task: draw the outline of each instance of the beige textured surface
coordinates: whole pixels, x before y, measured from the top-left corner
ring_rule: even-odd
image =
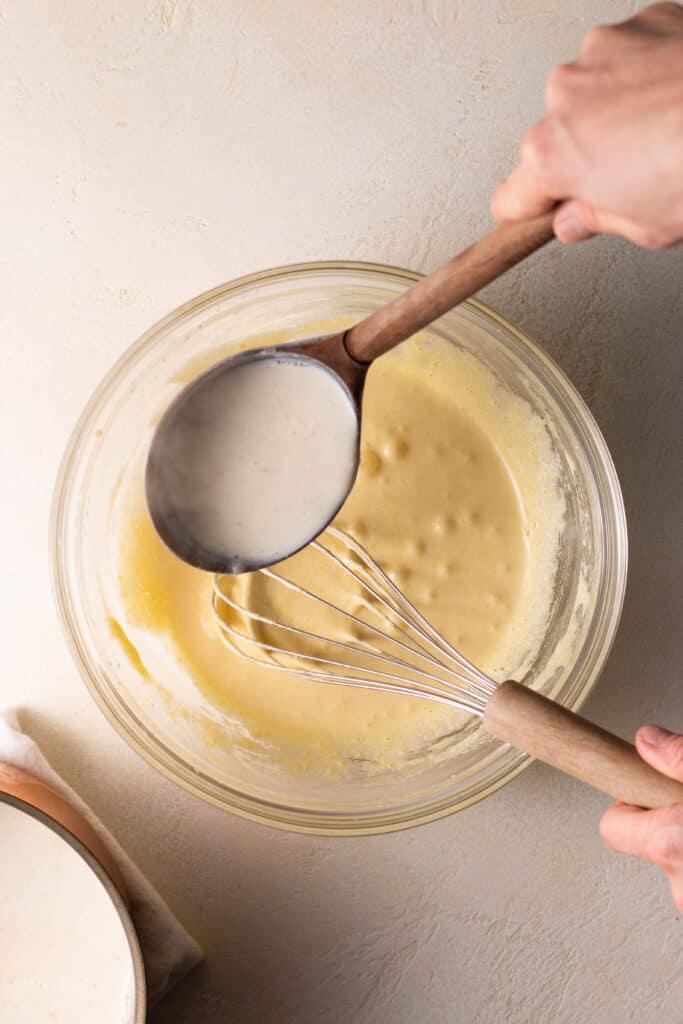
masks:
[[[349,842],[278,834],[207,808],[160,778],[119,740],[87,695],[63,644],[49,592],[46,546],[49,499],[59,457],[80,407],[104,371],[147,325],[191,295],[242,272],[297,259],[352,257],[430,269],[488,225],[487,195],[511,165],[521,131],[541,112],[543,79],[553,63],[571,58],[590,23],[621,18],[633,8],[622,2],[387,0],[240,2],[213,0],[67,0],[0,3],[3,166],[2,322],[5,394],[0,405],[3,565],[1,700],[22,702],[26,723],[65,775],[109,823],[209,949],[209,963],[154,1017],[155,1023],[274,1022],[612,1024],[628,1021],[680,1024],[683,1002],[681,927],[657,871],[603,851],[596,829],[604,798],[537,765],[488,801],[458,816],[411,833]],[[680,509],[681,251],[650,255],[607,238],[569,251],[557,245],[490,289],[485,297],[544,344],[586,396],[612,448],[624,489],[633,546],[629,592],[618,643],[588,713],[626,735],[648,718],[683,728],[680,688]]]

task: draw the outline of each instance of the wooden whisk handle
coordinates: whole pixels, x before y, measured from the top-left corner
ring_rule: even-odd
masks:
[[[534,757],[590,785],[617,800],[640,807],[651,809],[683,802],[683,784],[659,773],[640,758],[634,746],[534,691],[511,680],[502,684],[489,700],[483,716],[483,723],[490,735],[513,745]]]

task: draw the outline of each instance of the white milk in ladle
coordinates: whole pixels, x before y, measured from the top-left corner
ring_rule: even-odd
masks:
[[[172,427],[164,431],[163,473],[166,492],[184,532],[205,550],[225,556],[237,568],[273,563],[296,551],[319,533],[338,510],[353,482],[357,462],[358,426],[355,408],[348,393],[332,373],[312,360],[274,356],[244,361],[199,385],[171,420]]]
[[[122,923],[106,888],[80,854],[49,827],[15,806],[0,802],[0,1021],[4,1024],[131,1024],[134,1012],[132,955]]]

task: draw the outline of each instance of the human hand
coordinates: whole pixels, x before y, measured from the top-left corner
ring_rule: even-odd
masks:
[[[660,867],[668,877],[674,902],[678,910],[683,911],[683,803],[655,810],[645,810],[624,804],[614,804],[603,816],[600,826],[601,835],[606,844],[615,851],[640,857]],[[683,737],[651,725],[640,729],[636,736],[636,747],[642,759],[663,774],[683,782]]]
[[[646,248],[661,249],[683,239],[683,7],[676,3],[656,3],[621,24],[594,28],[586,37],[576,62],[558,67],[549,76],[546,93],[547,111],[545,119],[533,126],[522,143],[519,164],[495,192],[490,207],[499,220],[521,220],[541,214],[563,199],[554,221],[555,233],[563,242],[576,242],[602,232],[619,234]]]

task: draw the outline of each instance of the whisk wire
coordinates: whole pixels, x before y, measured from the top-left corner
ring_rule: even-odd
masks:
[[[481,714],[497,685],[455,649],[416,608],[360,543],[336,527],[329,527],[326,536],[337,542],[340,552],[318,539],[309,546],[359,586],[368,607],[384,629],[337,605],[277,571],[262,568],[259,574],[354,625],[362,634],[352,643],[334,636],[326,636],[287,622],[280,621],[234,599],[225,588],[230,577],[215,576],[212,603],[222,642],[248,661],[280,671],[314,681],[406,694],[456,706],[465,711]],[[352,661],[344,661],[297,648],[291,649],[255,635],[249,628],[250,621],[281,631],[287,635],[345,652]],[[244,631],[231,623],[220,611],[224,605],[236,612],[244,627]],[[247,644],[260,651],[258,656],[244,649]],[[292,658],[293,664],[282,664],[281,657]],[[363,635],[371,637],[371,642],[364,640]]]
[[[272,570],[263,570],[264,574],[277,580],[285,586],[325,607],[365,630],[413,655],[420,657],[443,672],[444,668],[443,663],[429,653],[416,637],[423,637],[411,620],[403,614],[400,609],[392,606],[379,591],[373,587],[327,547],[318,541],[314,541],[311,546],[327,555],[345,572],[358,582],[383,608],[390,608],[408,630],[398,625],[380,608],[375,607],[374,611],[395,631],[407,639],[409,643],[404,642],[394,635],[388,634],[370,623],[328,601],[300,585],[296,584]],[[393,661],[410,670],[419,671],[416,667],[399,659],[383,655],[375,649],[366,649],[360,650],[352,645],[341,644],[349,650],[375,657],[383,661]],[[396,590],[397,597],[412,609],[412,605],[403,596],[400,591]],[[285,629],[291,629],[287,625],[269,620],[270,624]],[[340,645],[334,638],[324,637],[327,643]],[[307,635],[315,640],[318,635],[308,634],[300,630],[300,635]],[[437,644],[427,638],[428,643],[439,649]],[[379,566],[375,566],[378,572],[382,572]],[[387,577],[386,582],[394,586]]]
[[[443,686],[445,682],[443,678],[399,658],[357,646],[348,642],[314,633],[249,610],[249,617],[261,623],[309,640],[322,641],[327,645],[342,649],[348,652],[401,668],[407,672]],[[408,651],[413,651],[410,647],[372,627],[357,617],[340,609],[283,576],[270,570],[259,570],[265,575],[321,604],[331,608],[365,628],[369,628]],[[262,651],[277,655],[288,654],[283,648],[242,632],[221,619],[221,631],[236,641],[253,645]],[[348,670],[348,663],[298,650],[294,655],[297,662],[308,662]],[[368,685],[376,677],[405,683],[405,677],[364,665],[355,670],[363,673],[364,684]],[[214,584],[214,597],[240,613],[244,614],[244,606],[234,601],[220,589],[220,577]],[[470,699],[470,695],[456,683],[448,681],[449,691],[458,693],[464,698]],[[271,661],[273,667],[296,673],[299,669],[288,666],[278,665],[276,661]],[[238,648],[239,652],[250,660],[262,663],[260,659],[249,656]],[[326,673],[329,682],[329,677],[340,678],[339,674]],[[427,658],[438,668],[439,664],[435,659]],[[307,673],[309,677],[317,669],[308,669]],[[230,646],[235,648],[235,644],[231,642]]]
[[[420,628],[416,627],[414,623],[410,623],[412,629],[438,649],[460,669],[466,671],[481,684],[481,690],[487,697],[495,690],[495,684],[471,662],[467,659],[442,636],[408,599],[362,545],[353,538],[336,527],[330,526],[328,532],[344,543],[360,557],[371,572],[377,575],[401,605],[408,609],[409,614],[418,623]],[[344,563],[338,560],[340,565],[353,573]],[[363,583],[369,591],[373,589],[368,583]],[[316,541],[321,548],[324,546]]]
[[[301,669],[282,665],[275,661],[269,661],[268,665],[272,670],[302,676],[309,680],[370,690],[394,693],[398,692],[410,696],[416,696],[456,707],[468,712],[482,713],[485,701],[478,702],[474,708],[471,696],[465,690],[463,700],[458,697],[456,688],[450,686],[447,691],[441,691],[423,684],[407,684],[404,677],[388,673],[377,673],[382,679],[363,678],[334,672],[326,672],[315,669]],[[263,659],[249,654],[236,644],[231,642],[225,634],[230,634],[241,641],[253,642],[262,650],[274,650],[282,654],[280,649],[255,641],[226,624],[222,633],[224,642],[245,660],[260,666],[264,664]],[[310,656],[296,654],[297,659],[311,660],[348,669],[347,664],[328,659],[317,659]]]

